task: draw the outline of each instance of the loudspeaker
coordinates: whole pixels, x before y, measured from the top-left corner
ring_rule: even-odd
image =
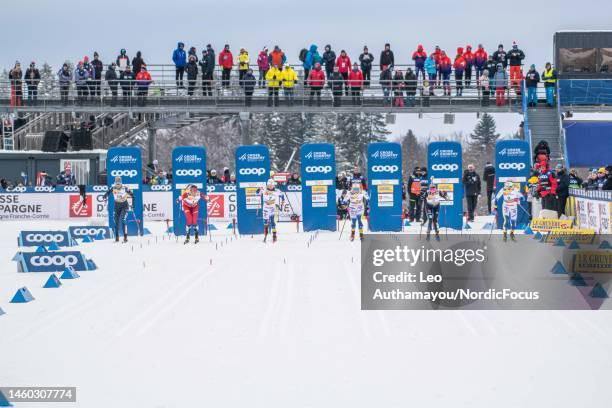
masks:
[[[78,130],[73,130],[71,133],[71,143],[73,151],[86,150],[93,150],[93,144],[91,131],[84,129],[80,129]]]
[[[69,136],[65,132],[61,131],[51,130],[53,131],[46,131],[43,138],[42,151],[47,152],[66,152],[68,148]]]

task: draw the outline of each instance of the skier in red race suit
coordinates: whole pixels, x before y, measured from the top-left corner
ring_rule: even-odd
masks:
[[[191,229],[193,226],[195,238],[194,243],[199,243],[198,226],[199,205],[200,199],[207,201],[208,197],[198,190],[197,186],[192,184],[188,187],[178,199],[177,201],[182,203],[182,208],[185,215],[186,223],[186,234],[185,245],[189,242]]]

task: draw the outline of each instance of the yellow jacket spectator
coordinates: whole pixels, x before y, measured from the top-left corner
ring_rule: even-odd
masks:
[[[281,81],[283,80],[282,76],[282,72],[275,66],[270,68],[266,74],[266,79],[269,88],[279,88],[280,86]]]
[[[293,88],[295,85],[298,79],[297,75],[295,71],[289,64],[285,64],[284,68],[282,72],[282,84],[283,88]]]
[[[248,69],[249,65],[249,55],[247,51],[243,48],[241,48],[240,53],[238,59],[239,70],[241,70],[245,71]]]

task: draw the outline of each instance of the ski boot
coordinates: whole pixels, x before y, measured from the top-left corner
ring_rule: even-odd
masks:
[[[277,242],[277,235],[276,231],[273,231],[272,234],[272,239],[273,241],[272,240],[273,243]]]
[[[363,241],[364,239],[364,234],[362,230],[360,230],[359,233],[360,240]]]
[[[507,232],[505,229],[503,232],[503,241],[506,242],[507,242]]]
[[[199,235],[197,229],[194,234],[194,244],[197,244],[199,241]]]
[[[190,240],[190,234],[191,233],[187,232],[186,237],[184,243],[184,244],[188,244]]]
[[[354,241],[355,237],[355,230],[351,230],[350,240],[351,242]]]
[[[128,237],[127,233],[124,233],[123,243],[127,243],[128,242],[128,238],[126,237]]]
[[[515,242],[516,242],[515,233],[514,235],[514,230],[511,230],[510,235],[511,240]]]
[[[435,232],[435,240],[439,242],[440,240],[439,232],[437,229]]]

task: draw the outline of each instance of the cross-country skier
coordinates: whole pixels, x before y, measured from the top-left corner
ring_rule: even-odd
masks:
[[[361,180],[354,180],[351,186],[350,196],[348,198],[348,205],[349,215],[351,219],[351,231],[350,240],[353,241],[355,237],[355,229],[358,225],[360,239],[363,240],[364,238],[362,217],[366,210],[369,198],[367,192],[363,191]]]
[[[503,227],[503,238],[504,242],[507,241],[507,236],[508,224],[510,227],[510,238],[514,241],[515,239],[514,232],[517,222],[518,210],[518,206],[520,206],[520,201],[525,199],[517,187],[516,188],[513,182],[509,181],[504,183],[504,187],[498,192],[494,200],[493,207],[497,207],[496,203],[501,197],[503,200],[502,205]]]
[[[276,183],[272,178],[267,181],[265,190],[258,192],[262,196],[263,206],[264,234],[264,242],[266,242],[267,236],[270,230],[272,231],[272,235],[273,243],[277,241],[276,221],[276,217],[279,210],[284,204],[284,197],[279,190],[276,189]]]
[[[122,184],[122,178],[118,175],[115,179],[114,185],[103,196],[103,200],[107,200],[110,195],[112,194],[114,201],[114,228],[115,242],[119,242],[119,223],[121,223],[124,238],[122,242],[127,243],[127,227],[126,222],[127,216],[130,206],[128,201],[128,197],[134,200],[133,192],[128,188]]]
[[[425,195],[425,202],[427,214],[428,222],[427,231],[427,235],[426,239],[429,240],[432,227],[435,231],[435,239],[439,241],[440,240],[439,236],[438,217],[440,208],[440,204],[443,200],[447,198],[446,192],[440,192],[435,184],[431,183]]]
[[[189,243],[191,230],[193,226],[195,236],[194,243],[196,244],[199,242],[198,225],[199,203],[201,199],[207,202],[208,197],[198,190],[197,186],[191,183],[188,187],[178,199],[177,202],[182,202],[182,208],[185,215],[186,223],[186,237],[184,244]]]

